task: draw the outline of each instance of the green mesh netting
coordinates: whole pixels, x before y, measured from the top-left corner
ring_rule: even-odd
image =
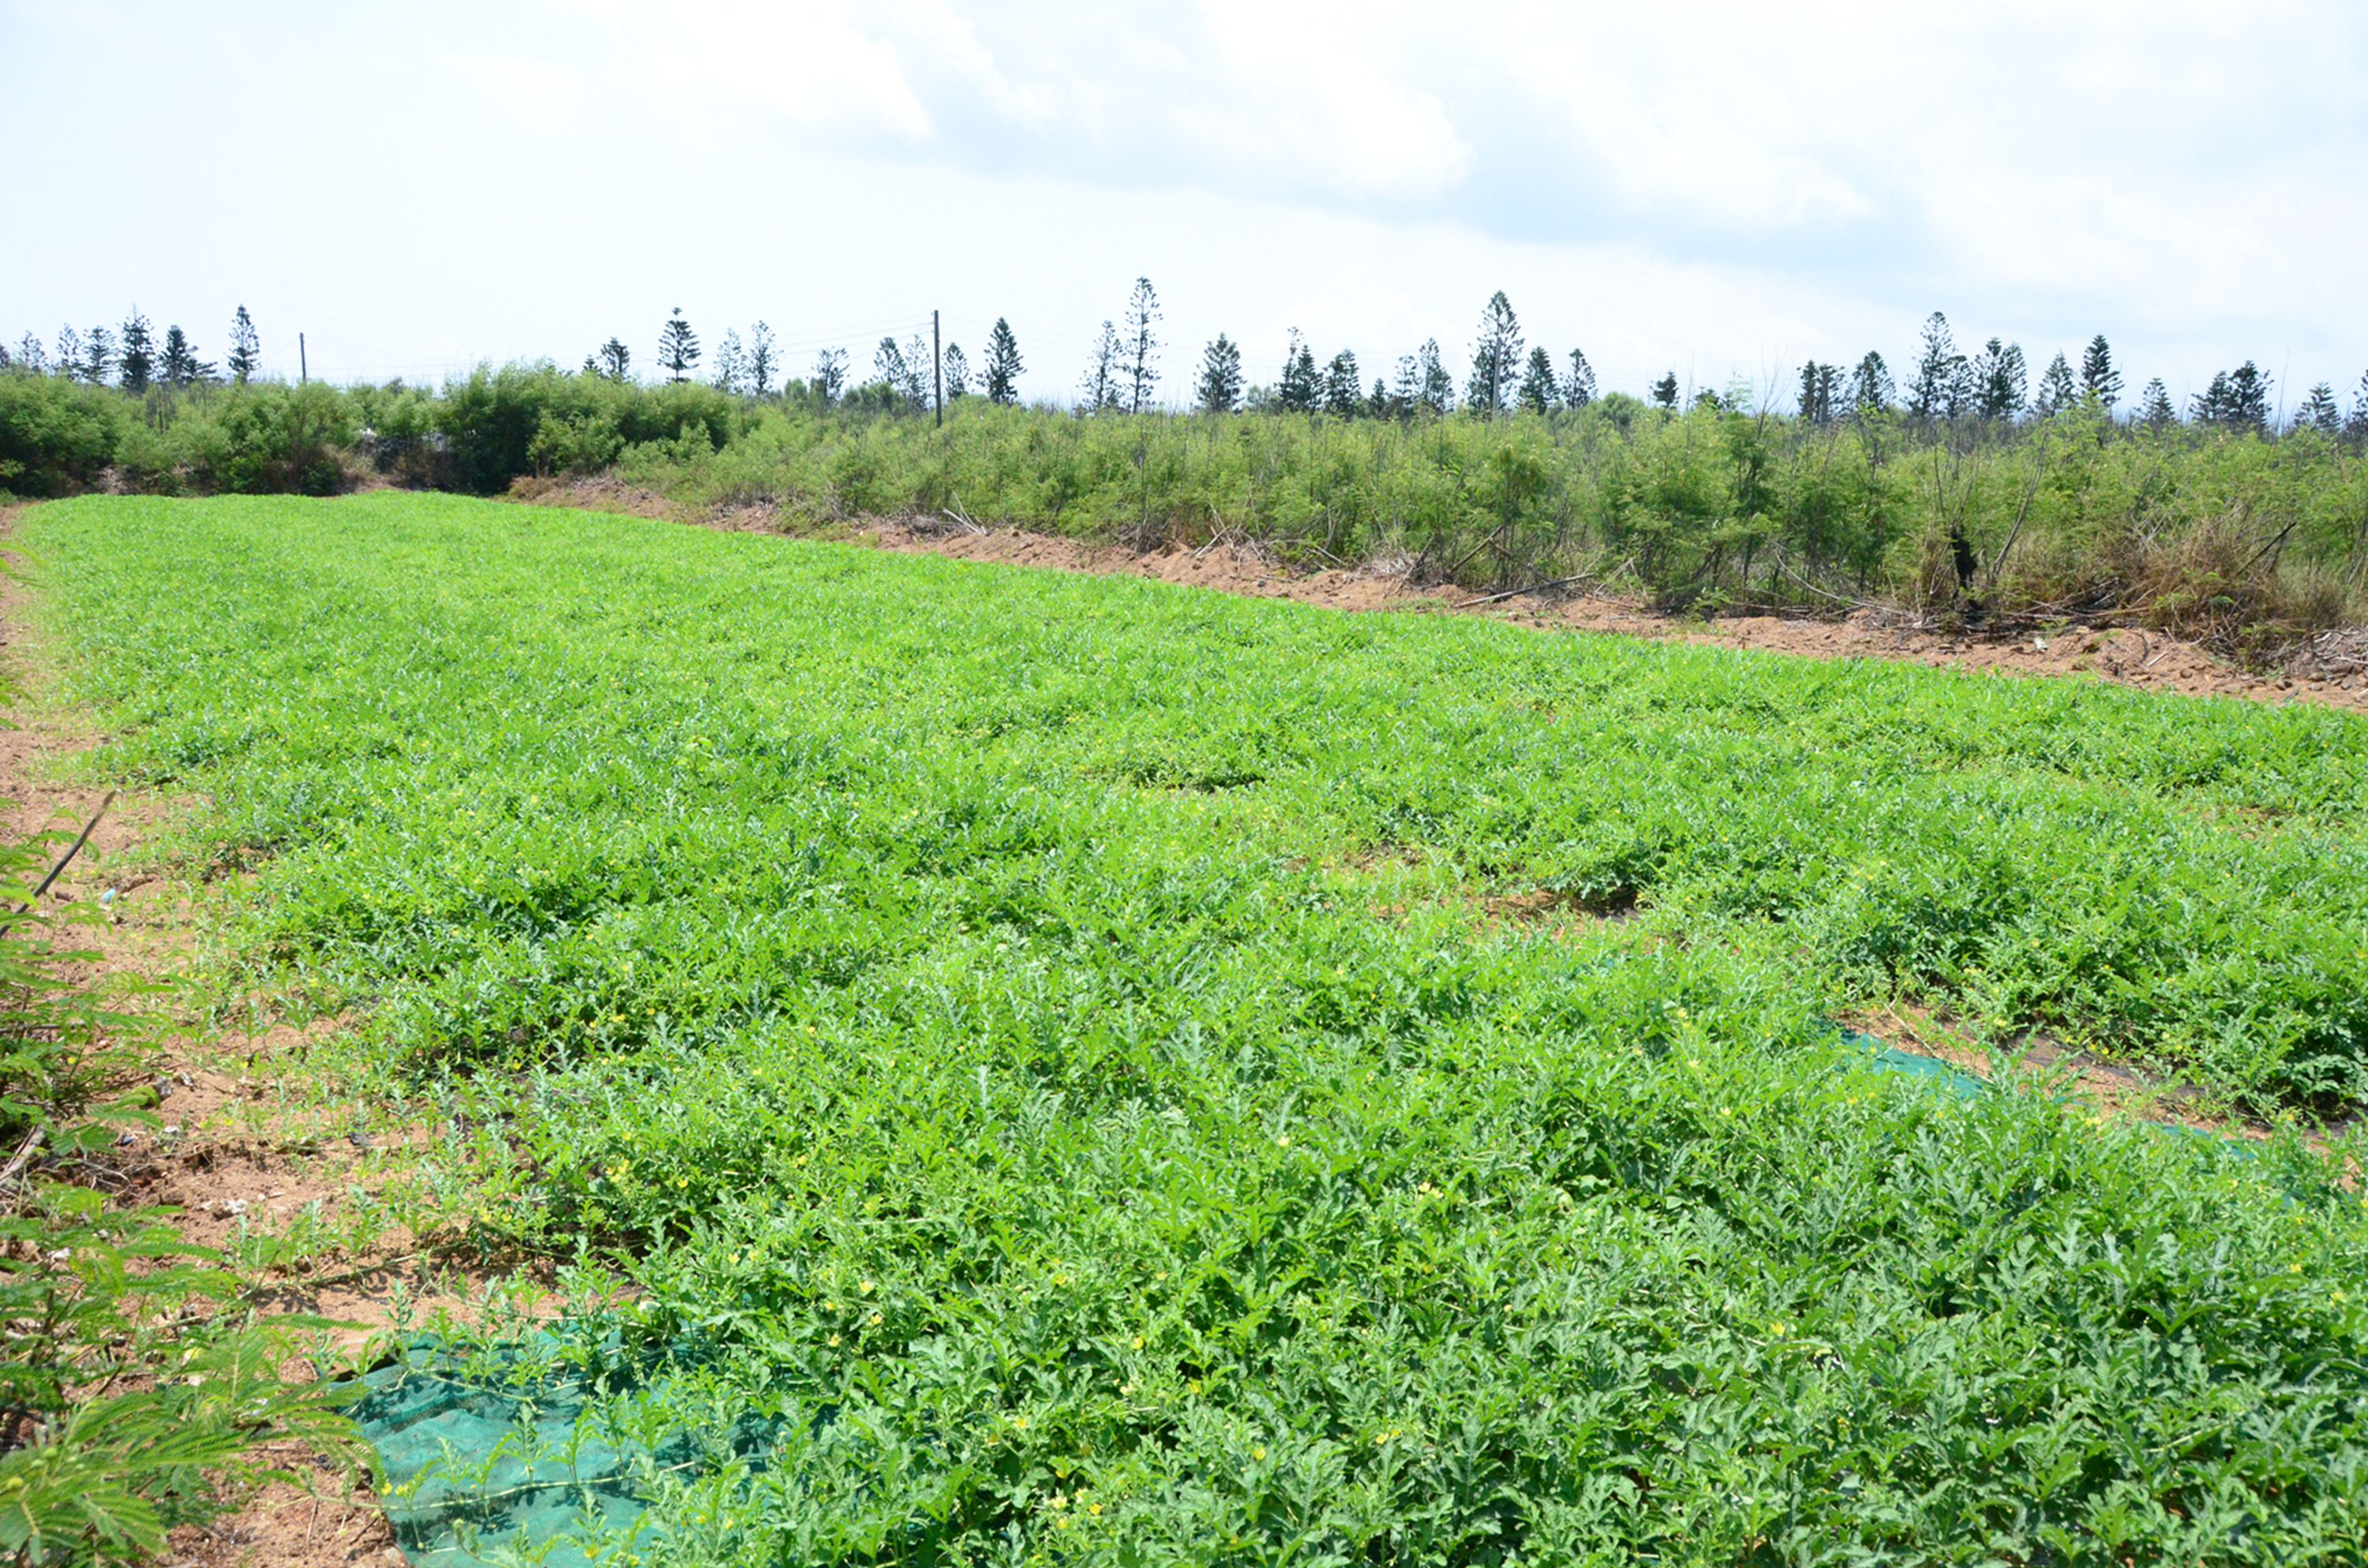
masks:
[[[627,1545],[651,1550],[643,1522],[647,1501],[666,1478],[724,1462],[756,1469],[768,1435],[751,1423],[697,1436],[667,1429],[669,1380],[679,1371],[643,1382],[619,1356],[614,1339],[586,1342],[562,1324],[515,1345],[483,1346],[418,1343],[370,1375],[355,1416],[383,1463],[388,1484],[381,1499],[403,1552],[418,1568],[586,1567]],[[1844,1034],[1876,1070],[1913,1076],[1960,1098],[1982,1093],[1983,1081],[1938,1061],[1897,1051],[1869,1036]]]

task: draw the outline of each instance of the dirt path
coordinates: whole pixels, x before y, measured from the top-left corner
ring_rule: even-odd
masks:
[[[1864,610],[1841,620],[1751,614],[1708,620],[1656,613],[1635,599],[1597,595],[1527,596],[1475,605],[1480,596],[1456,589],[1412,587],[1402,571],[1347,568],[1304,573],[1287,571],[1253,546],[1223,542],[1196,549],[1178,546],[1144,552],[1011,528],[982,529],[885,518],[860,520],[827,536],[893,551],[1093,574],[1127,574],[1253,597],[1285,598],[1346,611],[1481,614],[1541,631],[1585,631],[1827,659],[1878,658],[1973,672],[2095,678],[2134,687],[2279,703],[2300,700],[2368,713],[2368,636],[2356,653],[2314,674],[2267,674],[2240,667],[2198,645],[2156,632],[2072,625],[2052,634],[1987,637],[1918,630]],[[616,512],[737,531],[786,532],[770,507],[745,507],[696,517],[662,496],[607,480],[519,482],[512,495],[522,502]]]
[[[128,1133],[87,1178],[124,1207],[170,1206],[187,1240],[231,1255],[250,1238],[351,1226],[358,1211],[382,1205],[405,1173],[405,1154],[432,1141],[427,1130],[369,1125],[370,1107],[335,1105],[313,1091],[308,1053],[342,1021],[209,1029],[190,1010],[197,997],[169,991],[141,1002],[168,1020],[158,1077],[158,1128]],[[0,730],[0,824],[19,835],[53,832],[52,864],[84,824],[97,817],[87,842],[41,902],[48,910],[96,909],[96,919],[71,928],[74,945],[93,954],[84,975],[169,986],[195,964],[208,915],[183,869],[165,864],[157,846],[190,802],[126,791],[108,802],[107,789],[71,781],[71,758],[107,741],[18,691],[0,707],[11,727]],[[345,1324],[327,1338],[352,1355],[394,1322],[398,1292],[427,1313],[441,1308],[465,1317],[481,1309],[487,1282],[439,1260],[398,1222],[370,1222],[347,1232],[358,1245],[313,1241],[281,1267],[256,1267],[251,1303],[261,1310],[319,1314]],[[269,1485],[209,1527],[176,1529],[168,1560],[186,1568],[339,1568],[359,1562],[400,1563],[388,1523],[367,1491],[348,1495],[336,1471],[294,1446],[268,1456],[311,1481]],[[0,579],[0,672],[21,685],[40,678],[40,656],[23,641],[23,584]],[[283,1374],[310,1375],[302,1363]]]

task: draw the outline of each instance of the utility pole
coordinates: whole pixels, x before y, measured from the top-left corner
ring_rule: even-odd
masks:
[[[933,308],[932,322],[933,370],[935,387],[936,426],[942,429],[944,398],[941,337],[939,312]]]
[[[308,370],[305,349],[305,335],[300,331],[300,385],[308,384]]]

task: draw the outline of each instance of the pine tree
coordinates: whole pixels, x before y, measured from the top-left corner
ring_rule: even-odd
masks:
[[[2162,380],[2158,377],[2150,380],[2142,392],[2138,418],[2149,428],[2159,431],[2175,425],[2178,419],[2176,407]]]
[[[1079,404],[1084,413],[1098,414],[1121,409],[1121,345],[1113,324],[1105,319],[1099,337],[1090,356],[1080,389]]]
[[[1372,385],[1366,412],[1374,418],[1395,417],[1401,411],[1392,399],[1387,386],[1383,378],[1376,376]]]
[[[1553,354],[1541,346],[1531,347],[1524,363],[1515,397],[1517,406],[1537,414],[1549,413],[1558,401],[1559,390]]]
[[[2084,352],[2080,374],[2081,385],[2084,392],[2095,395],[2109,413],[2115,405],[2123,389],[2123,378],[2114,367],[2109,343],[2103,334],[2098,334]]]
[[[991,332],[984,370],[984,392],[990,402],[1002,406],[1015,405],[1018,401],[1017,382],[1024,368],[1015,337],[1006,319],[998,317]]]
[[[136,394],[144,392],[153,379],[155,366],[154,346],[149,320],[135,307],[122,324],[118,361],[120,384],[124,391]]]
[[[1841,369],[1838,365],[1822,363],[1813,360],[1804,364],[1800,374],[1796,403],[1800,420],[1812,426],[1823,426],[1833,423],[1838,414],[1837,403],[1841,390]]]
[[[2368,372],[2363,372],[2360,384],[2355,392],[2353,404],[2345,425],[2344,433],[2347,439],[2356,443],[2368,443]],[[32,342],[28,335],[28,343]]]
[[[2059,352],[2053,358],[2042,377],[2032,407],[2035,416],[2044,420],[2064,412],[2078,402],[2080,394],[2078,382],[2065,355]]]
[[[1159,345],[1155,329],[1162,316],[1155,289],[1148,278],[1139,277],[1131,294],[1125,316],[1126,330],[1123,345],[1123,364],[1127,411],[1139,415],[1150,410],[1157,380],[1156,355]]]
[[[906,341],[903,352],[905,372],[902,392],[908,405],[917,410],[928,410],[933,405],[933,353],[930,340],[916,332]]]
[[[892,335],[883,335],[875,348],[874,368],[876,383],[884,385],[894,404],[901,408],[906,406],[906,392],[909,372],[904,353]]]
[[[1197,403],[1203,412],[1213,414],[1233,414],[1239,409],[1244,390],[1239,348],[1223,333],[1206,346],[1201,370],[1195,391]]]
[[[1437,339],[1427,339],[1416,357],[1420,381],[1418,404],[1435,415],[1443,416],[1454,409],[1454,382],[1445,365]]]
[[[83,353],[79,332],[69,324],[61,326],[56,341],[57,374],[71,380],[81,380]]]
[[[2295,428],[2312,430],[2332,437],[2340,435],[2344,423],[2332,384],[2323,381],[2314,386],[2295,415]]]
[[[2028,385],[2025,356],[2018,345],[2002,343],[1993,336],[1974,361],[1974,412],[1984,420],[1998,422],[2019,419],[2026,404]]]
[[[1870,350],[1861,359],[1853,373],[1851,392],[1851,408],[1856,416],[1863,419],[1890,409],[1896,397],[1896,386],[1886,363],[1879,352]]]
[[[1967,361],[1955,348],[1946,315],[1935,310],[1924,324],[1917,369],[1908,391],[1907,410],[1911,417],[1924,421],[1942,421],[1957,412],[1963,394]]]
[[[159,376],[165,384],[177,389],[186,388],[215,379],[215,367],[200,359],[183,329],[176,324],[170,324],[165,332],[159,364]]]
[[[745,358],[746,372],[749,389],[757,398],[762,399],[771,395],[773,379],[780,368],[775,335],[765,321],[761,319],[753,326]]]
[[[745,352],[736,329],[728,329],[716,349],[712,367],[712,384],[721,392],[735,395],[743,391],[745,375]]]
[[[1580,349],[1574,347],[1569,356],[1569,369],[1561,385],[1560,393],[1563,407],[1573,410],[1582,409],[1590,404],[1597,397],[1597,378],[1589,363]]]
[[[811,385],[821,406],[826,410],[837,403],[845,392],[848,360],[847,351],[835,347],[819,350],[813,364]]]
[[[1321,406],[1325,412],[1342,418],[1355,417],[1364,411],[1364,395],[1360,370],[1353,351],[1345,349],[1335,356],[1326,368],[1321,385]]]
[[[1474,352],[1466,398],[1467,404],[1487,417],[1504,411],[1513,397],[1521,370],[1523,338],[1517,318],[1505,293],[1500,289],[1492,295],[1484,311]]]
[[[1276,391],[1276,405],[1284,412],[1303,413],[1314,411],[1320,403],[1321,391],[1317,369],[1311,347],[1306,345],[1297,328],[1290,328],[1283,365]]]
[[[970,374],[966,357],[959,345],[951,343],[946,346],[941,363],[946,400],[951,402],[970,393]]]
[[[2225,422],[2234,426],[2260,431],[2266,426],[2270,418],[2272,379],[2262,373],[2252,360],[2248,359],[2236,370],[2228,373]]]
[[[231,347],[224,363],[235,384],[245,386],[260,368],[259,336],[246,308],[242,304],[237,307],[231,334]]]
[[[613,335],[594,355],[587,356],[585,364],[585,371],[621,384],[631,379],[631,353],[629,347]]]
[[[117,360],[114,335],[105,326],[93,326],[82,338],[81,377],[92,385],[105,385],[111,379]]]
[[[1673,369],[1649,389],[1653,402],[1661,408],[1674,412],[1676,408],[1679,392],[1679,384]]]
[[[701,352],[697,335],[677,305],[662,329],[658,362],[671,382],[678,384],[687,381]]]
[[[47,358],[43,344],[32,334],[28,331],[21,336],[17,352],[17,362],[19,369],[32,374],[41,374],[47,370]]]

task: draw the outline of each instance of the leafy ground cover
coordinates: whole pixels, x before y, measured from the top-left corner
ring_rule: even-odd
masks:
[[[1121,579],[1076,579],[428,495],[335,501],[91,499],[37,508],[20,522],[66,687],[118,733],[99,767],[211,801],[191,825],[193,864],[254,866],[237,977],[313,1010],[355,1009],[343,1071],[477,1131],[447,1175],[487,1244],[614,1267],[638,1287],[634,1310],[579,1324],[561,1349],[618,1391],[586,1405],[586,1428],[660,1435],[643,1478],[669,1562],[2341,1562],[2368,1548],[2368,1210],[2341,1178],[2353,1150],[2286,1136],[2248,1153],[2100,1119],[2037,1092],[1956,1099],[1855,1068],[1827,1018],[1893,996],[1939,1005],[2000,1043],[2035,1028],[2184,1074],[2256,1109],[2340,1110],[2368,1101],[2368,723],[2343,715],[1528,632],[1467,618],[1348,617]]]

